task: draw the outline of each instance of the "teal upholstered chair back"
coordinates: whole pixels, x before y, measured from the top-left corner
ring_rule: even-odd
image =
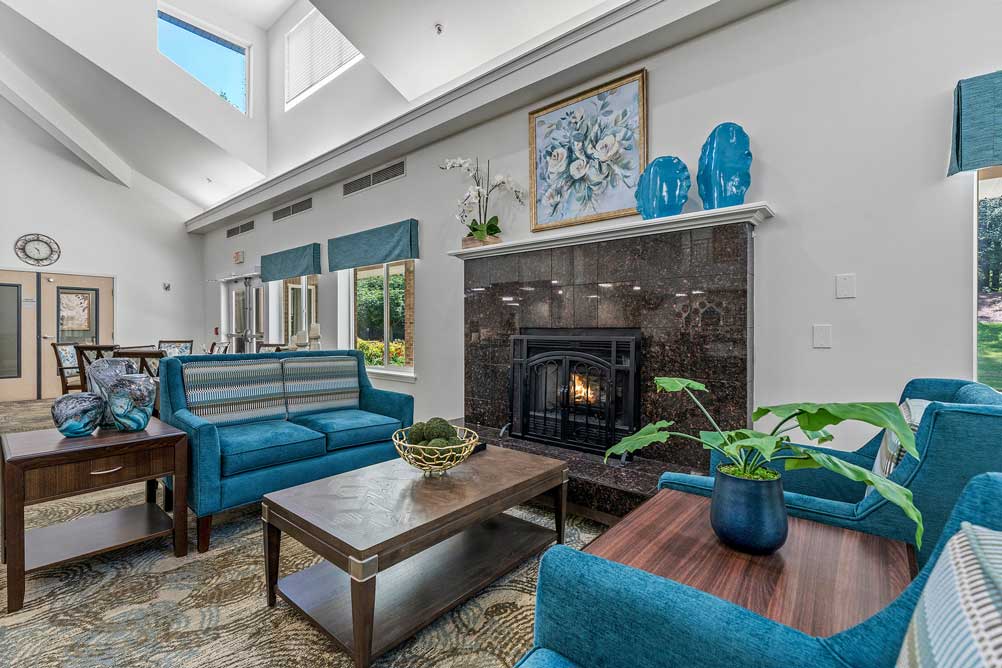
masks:
[[[185,403],[193,414],[218,425],[266,420],[285,419],[286,415],[282,360],[272,359],[226,359],[227,356],[215,355],[212,359],[186,362],[181,358]]]

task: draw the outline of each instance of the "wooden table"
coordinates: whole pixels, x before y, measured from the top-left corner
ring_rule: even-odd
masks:
[[[188,447],[185,433],[152,417],[146,430],[139,432],[100,430],[88,437],[65,438],[55,429],[2,435],[2,537],[0,555],[7,568],[7,612],[17,611],[23,606],[26,573],[173,533],[174,554],[179,557],[187,555],[187,509]],[[24,531],[24,506],[147,480],[147,503],[84,517],[72,521]],[[173,475],[174,495],[165,495],[165,506],[173,505],[173,519],[155,503],[157,477]]]
[[[353,656],[356,666],[366,668],[372,660],[554,542],[563,542],[566,507],[567,469],[566,462],[491,446],[440,477],[428,478],[400,458],[266,495],[262,505],[268,606],[275,606],[277,593]],[[278,581],[280,535],[285,532],[327,560]],[[553,495],[557,514],[555,531],[501,513],[505,510],[545,493]]]
[[[586,547],[586,552],[670,579],[725,599],[770,619],[815,636],[828,636],[853,626],[886,607],[909,584],[915,571],[914,552],[904,543],[790,516],[788,541],[777,553],[767,556],[752,556],[725,547],[716,537],[709,524],[709,498],[664,489]]]

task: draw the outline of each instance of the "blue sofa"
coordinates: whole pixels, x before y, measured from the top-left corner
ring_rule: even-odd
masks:
[[[198,551],[208,550],[212,514],[259,501],[264,494],[391,459],[398,456],[390,439],[393,432],[413,423],[413,398],[408,395],[375,389],[367,377],[362,353],[352,350],[250,354],[181,356],[163,359],[160,366],[161,394],[160,418],[189,434],[189,506],[197,517]]]
[[[552,547],[542,558],[538,580],[533,648],[515,665],[521,668],[718,668],[724,666],[747,668],[799,667],[824,668],[893,668],[915,607],[942,547],[965,521],[997,531],[1001,530],[1002,473],[976,475],[965,487],[926,565],[911,584],[890,606],[856,626],[829,637],[813,637],[760,616],[744,608],[682,584],[562,546]]]
[[[924,399],[933,402],[926,408],[916,435],[916,445],[921,459],[906,456],[890,475],[890,479],[911,490],[916,505],[922,513],[925,529],[922,549],[916,553],[920,567],[928,559],[965,484],[978,473],[1002,471],[1002,394],[981,383],[951,379],[914,379],[906,384],[900,399]],[[876,493],[865,496],[866,486],[820,468],[782,472],[787,510],[791,515],[914,543],[915,526],[899,509]],[[710,476],[696,476],[668,472],[661,477],[659,487],[709,496],[713,488],[713,474],[722,458],[712,452]],[[821,448],[817,449],[867,469],[872,468],[884,434],[882,430],[860,449],[850,452]]]

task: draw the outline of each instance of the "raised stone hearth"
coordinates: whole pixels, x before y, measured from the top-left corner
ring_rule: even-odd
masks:
[[[699,380],[710,388],[704,403],[724,428],[739,428],[750,423],[751,395],[753,225],[772,215],[767,205],[759,204],[624,225],[612,229],[537,239],[454,253],[465,260],[465,420],[489,442],[566,459],[571,465],[570,502],[610,515],[623,515],[655,492],[658,475],[665,470],[707,472],[709,454],[695,443],[678,440],[649,448],[624,467],[603,464],[601,456],[528,440],[499,436],[511,419],[512,336],[549,330],[585,334],[596,331],[640,331],[639,425],[663,419],[674,419],[678,431],[693,432],[708,428],[705,418],[685,396],[654,392],[653,379],[659,376],[681,376]]]

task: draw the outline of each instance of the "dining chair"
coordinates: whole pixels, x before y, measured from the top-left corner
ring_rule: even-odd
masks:
[[[172,357],[182,355],[189,355],[193,353],[193,340],[159,340],[157,348],[166,352],[166,357]]]
[[[57,368],[61,384],[62,394],[67,394],[73,390],[83,391],[85,389],[83,385],[74,343],[51,343],[56,356]]]
[[[210,345],[209,354],[226,354],[228,350],[230,344],[228,341],[224,342],[213,341]]]
[[[257,353],[278,352],[282,352],[287,349],[283,343],[275,343],[257,342]]]
[[[87,386],[86,371],[91,364],[98,359],[112,357],[115,350],[119,347],[113,344],[77,344],[75,346],[81,387],[86,390]]]

